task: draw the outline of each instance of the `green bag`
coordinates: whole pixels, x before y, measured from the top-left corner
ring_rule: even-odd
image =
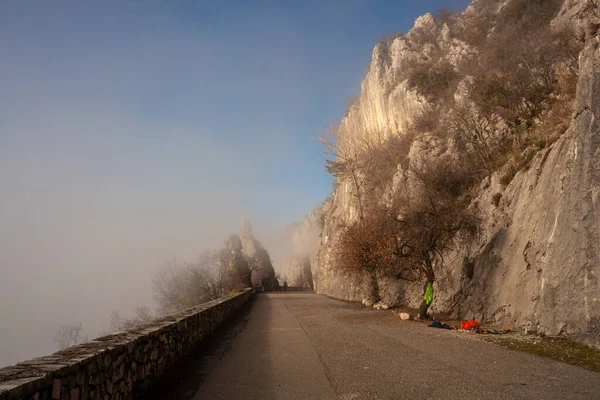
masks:
[[[428,307],[431,303],[433,298],[433,287],[431,282],[428,282],[426,288],[425,293],[423,298],[427,306],[428,304]]]

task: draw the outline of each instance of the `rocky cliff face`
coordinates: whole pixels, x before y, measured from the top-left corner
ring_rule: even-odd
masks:
[[[600,268],[599,250],[600,240],[600,126],[596,118],[600,111],[600,55],[598,37],[589,37],[580,58],[580,73],[575,108],[570,128],[553,146],[537,155],[530,169],[517,174],[502,196],[499,207],[487,215],[484,239],[474,246],[475,265],[473,279],[464,286],[464,298],[460,305],[460,314],[491,320],[504,324],[514,324],[552,335],[565,334],[574,336],[596,346],[600,346]],[[479,199],[485,203],[491,191],[486,190]]]
[[[567,0],[552,25],[569,25],[586,45],[579,57],[579,75],[574,109],[568,130],[551,146],[540,151],[533,157],[528,167],[519,171],[506,187],[500,172],[493,173],[481,183],[472,205],[478,209],[482,219],[481,232],[469,245],[445,256],[450,273],[444,281],[437,285],[432,311],[454,312],[458,317],[474,317],[482,320],[528,328],[547,334],[565,334],[600,347],[600,254],[598,250],[600,235],[600,131],[596,117],[600,111],[600,53],[597,34],[599,23],[597,6],[589,0]],[[375,48],[370,68],[362,84],[360,98],[348,110],[340,125],[341,137],[403,135],[428,108],[428,99],[410,87],[402,72],[412,61],[433,57],[433,52],[441,52],[441,58],[454,66],[478,54],[477,47],[455,37],[447,24],[439,24],[430,14],[418,19],[411,31]],[[341,229],[357,220],[359,212],[351,181],[339,179],[333,194],[320,209],[323,219],[318,252],[309,251],[315,288],[319,292],[343,299],[365,301],[368,297],[368,279],[359,273],[345,273],[335,264],[334,251]],[[381,299],[388,304],[417,307],[422,295],[422,282],[409,282],[380,278]],[[410,162],[424,162],[435,153],[438,139],[432,137],[411,144]],[[455,21],[454,27],[470,28],[482,7],[494,3],[500,9],[510,2],[475,1]],[[404,189],[399,170],[389,185],[389,191]],[[460,158],[458,150],[447,146],[439,150]],[[459,104],[461,96],[460,84],[453,96]],[[423,37],[433,38],[437,46],[429,46]]]
[[[402,135],[412,127],[415,121],[427,108],[427,100],[413,89],[409,88],[408,80],[402,78],[404,71],[411,62],[434,57],[433,53],[441,52],[442,58],[455,65],[475,52],[469,45],[449,36],[447,25],[440,27],[431,14],[427,14],[416,20],[413,29],[406,35],[399,35],[388,43],[380,43],[375,46],[370,67],[361,85],[361,93],[354,105],[350,106],[340,125],[340,134],[341,140],[355,141],[356,136],[371,136],[366,139],[378,142],[390,135]],[[350,274],[340,271],[333,260],[334,249],[341,229],[357,220],[359,215],[358,205],[354,193],[353,183],[349,180],[339,179],[333,194],[323,205],[324,220],[318,266],[313,271],[316,286],[320,292],[336,297],[350,300],[367,302],[368,279],[360,274]],[[410,284],[382,278],[379,285],[382,301],[390,305],[408,302],[410,306],[417,307],[422,284]],[[413,162],[418,162],[421,143],[415,142],[412,147]],[[437,45],[435,50],[430,44],[421,45],[424,37],[432,39]],[[394,190],[401,185],[398,178],[391,186],[390,190]],[[472,13],[472,9],[466,9],[466,15]]]

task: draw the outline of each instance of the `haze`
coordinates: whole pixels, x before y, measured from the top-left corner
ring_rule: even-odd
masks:
[[[110,312],[117,309],[126,315],[137,304],[153,307],[150,277],[168,258],[193,259],[205,248],[218,246],[227,235],[238,230],[241,217],[249,217],[259,238],[269,247],[281,225],[300,218],[329,194],[332,182],[322,167],[322,153],[314,137],[328,122],[339,121],[345,109],[344,98],[356,92],[375,43],[381,34],[408,30],[417,16],[440,7],[463,8],[468,1],[429,1],[383,2],[341,0],[326,2],[258,2],[251,6],[244,2],[143,2],[45,2],[5,1],[0,8],[0,283],[0,367],[57,350],[53,332],[64,323],[81,323],[90,339],[107,331]]]

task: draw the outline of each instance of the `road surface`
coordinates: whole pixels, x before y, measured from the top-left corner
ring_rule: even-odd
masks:
[[[510,350],[473,338],[468,334],[429,328],[422,324],[401,320],[388,312],[372,310],[312,293],[311,292],[259,294],[234,321],[181,365],[154,390],[151,398],[188,399],[345,399],[600,399],[600,374],[551,360]]]

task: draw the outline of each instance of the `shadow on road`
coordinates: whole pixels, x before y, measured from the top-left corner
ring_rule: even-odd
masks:
[[[225,356],[230,349],[234,339],[244,328],[249,320],[251,311],[256,300],[254,295],[234,316],[205,339],[183,359],[175,364],[166,375],[158,381],[145,393],[138,396],[138,398],[146,400],[170,399],[177,400],[187,400],[193,397],[215,365]]]

